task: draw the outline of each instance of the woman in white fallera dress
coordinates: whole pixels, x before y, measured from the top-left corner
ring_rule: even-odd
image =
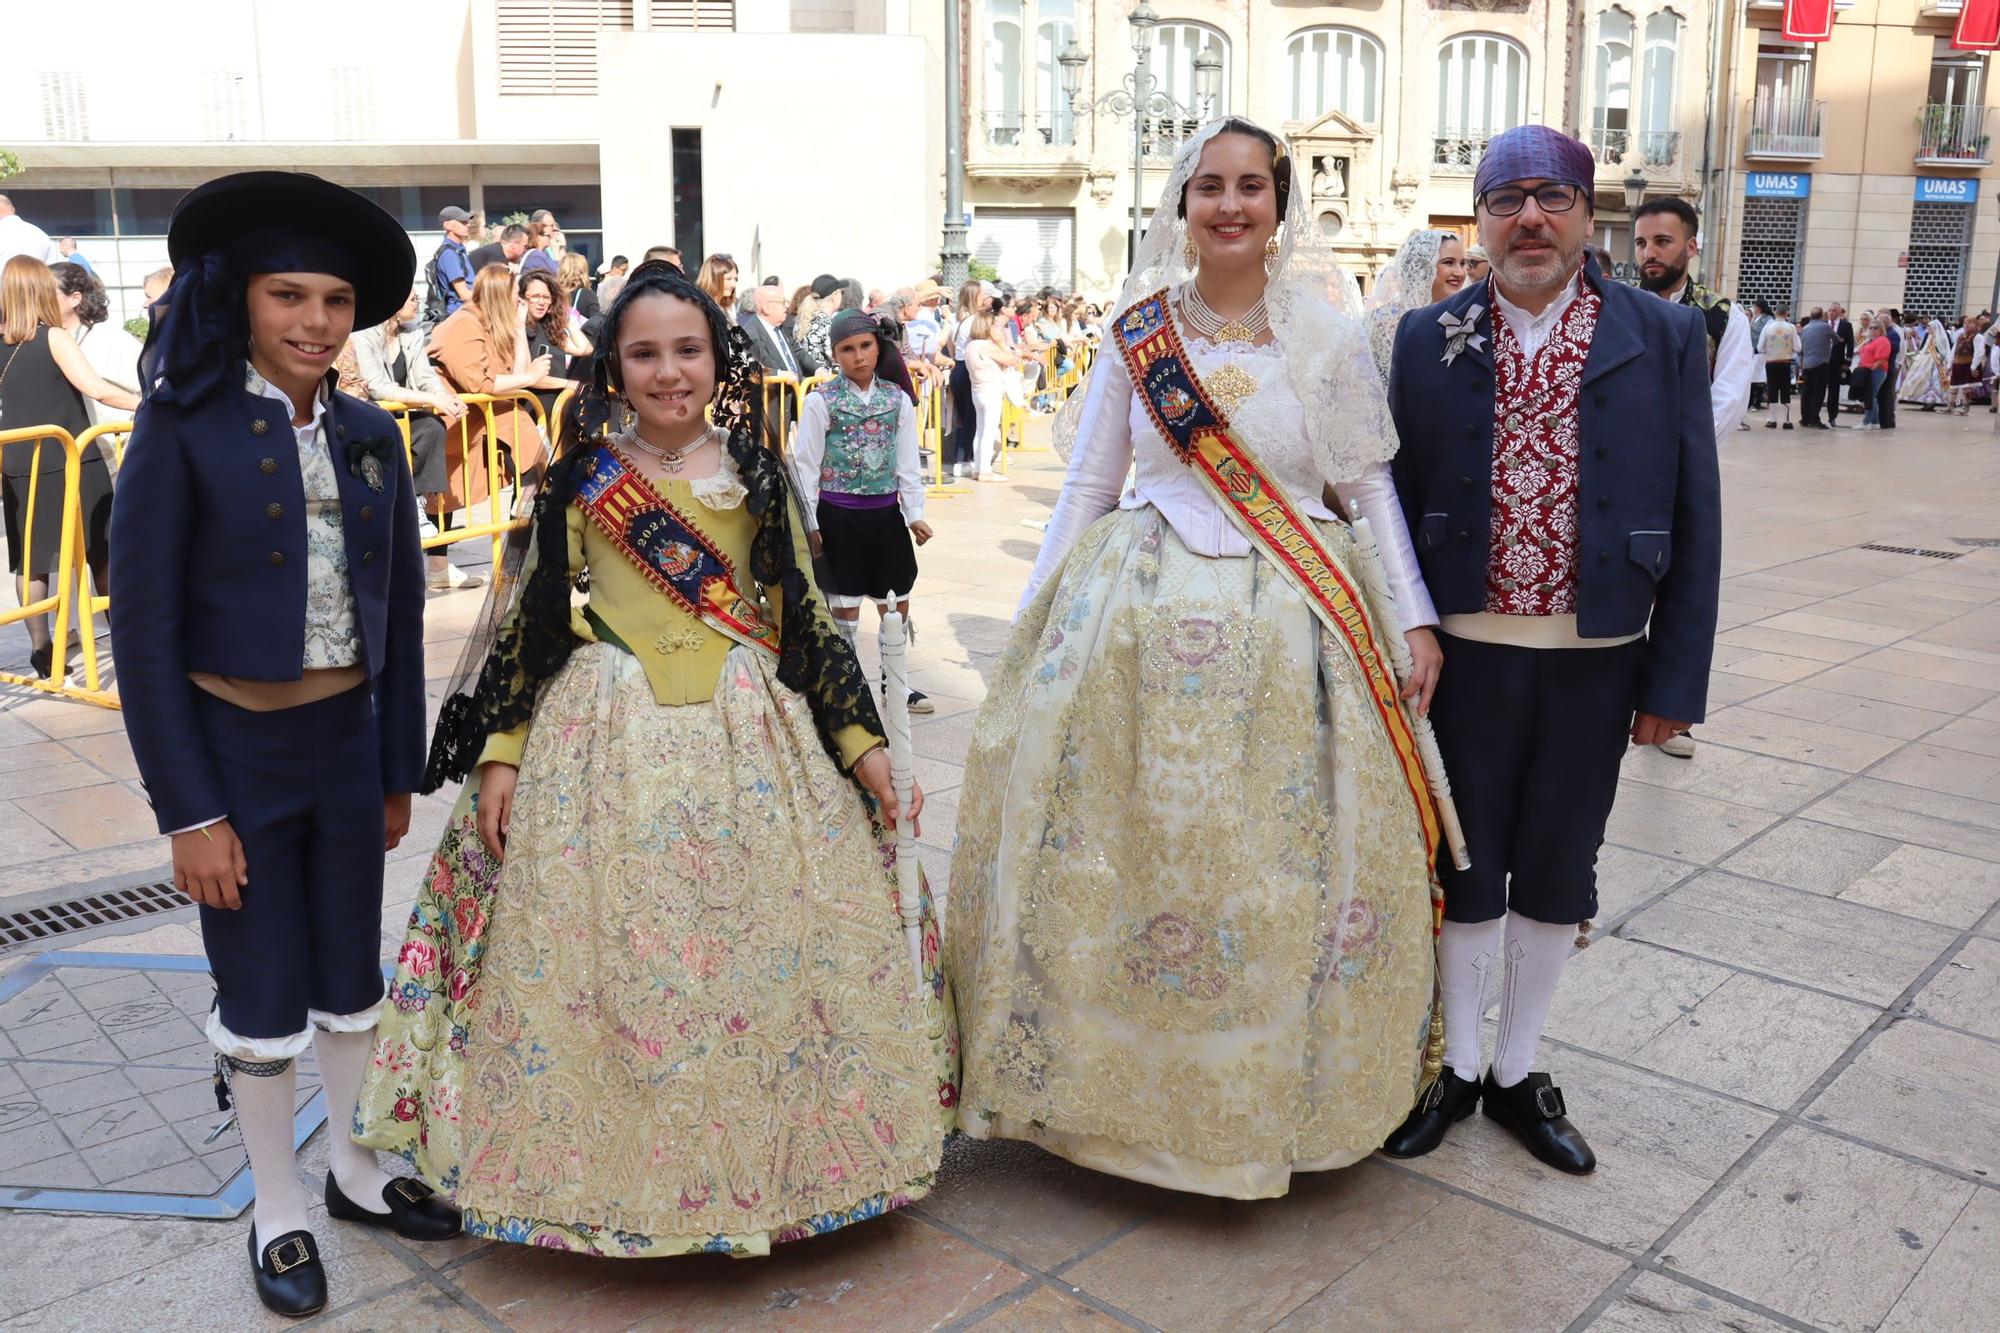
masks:
[[[1353,584],[1361,583],[1353,536],[1322,499],[1327,490],[1371,517],[1395,596],[1359,608],[1375,636],[1399,623],[1419,659],[1409,693],[1424,704],[1438,665],[1430,610],[1386,464],[1397,447],[1352,286],[1322,244],[1275,139],[1244,121],[1211,123],[1182,150],[1168,183],[1153,221],[1084,392],[1073,396],[1057,426],[1070,468],[1014,631],[974,728],[953,867],[946,955],[959,1008],[965,1064],[960,1124],[970,1136],[1026,1139],[1091,1168],[1177,1189],[1236,1198],[1283,1195],[1294,1171],[1341,1167],[1368,1155],[1402,1119],[1418,1086],[1434,981],[1430,868],[1420,813],[1356,654],[1238,526],[1205,481],[1173,452],[1136,394],[1113,331],[1160,289],[1202,383]]]

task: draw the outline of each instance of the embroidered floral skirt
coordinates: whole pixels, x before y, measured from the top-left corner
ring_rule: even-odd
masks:
[[[1344,1166],[1370,1154],[1411,1109],[1435,978],[1429,873],[1415,805],[1349,650],[1323,634],[1305,602],[1262,557],[1210,558],[1192,554],[1154,508],[1115,512],[1092,526],[1018,624],[975,725],[959,816],[945,953],[965,1045],[961,1127],[971,1136],[1027,1139],[1083,1166],[1171,1188],[1246,1199],[1285,1194],[1292,1172]],[[1320,525],[1334,558],[1353,570],[1353,546],[1344,527]]]
[[[356,1120],[360,1142],[400,1154],[464,1208],[468,1234],[625,1258],[711,1251],[749,1255],[900,1207],[928,1192],[956,1104],[956,1042],[926,893],[922,989],[895,906],[894,847],[884,848],[855,787],[823,752],[808,709],[749,648],[730,652],[711,704],[658,706],[635,659],[610,645],[581,646],[542,696],[524,753],[505,864],[495,867],[478,841],[469,782],[414,907]]]
[[[1897,387],[1897,401],[1920,405],[1943,405],[1948,401],[1944,386],[1943,365],[1940,357],[1932,347],[1926,346],[1908,357]]]

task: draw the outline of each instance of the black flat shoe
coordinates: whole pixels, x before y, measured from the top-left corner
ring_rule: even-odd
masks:
[[[462,1231],[462,1213],[424,1182],[413,1178],[396,1178],[383,1188],[382,1199],[389,1209],[386,1213],[370,1211],[355,1204],[341,1190],[330,1170],[325,1181],[324,1197],[329,1216],[339,1220],[390,1229],[404,1239],[423,1241],[450,1239]]]
[[[1483,1114],[1513,1133],[1539,1161],[1570,1174],[1588,1174],[1595,1170],[1596,1157],[1578,1130],[1565,1118],[1566,1108],[1562,1094],[1548,1073],[1534,1072],[1510,1088],[1499,1088],[1489,1070],[1481,1087]]]
[[[327,1304],[327,1282],[314,1237],[306,1230],[294,1230],[277,1238],[259,1253],[254,1222],[247,1241],[258,1295],[264,1305],[274,1313],[291,1317],[305,1317],[319,1312]]]
[[[1390,1157],[1405,1159],[1426,1155],[1440,1146],[1450,1126],[1470,1116],[1480,1101],[1481,1084],[1461,1078],[1451,1068],[1445,1068],[1438,1082],[1429,1089],[1403,1123],[1384,1143],[1381,1150]]]

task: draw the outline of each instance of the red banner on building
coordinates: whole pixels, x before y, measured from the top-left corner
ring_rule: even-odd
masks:
[[[1826,41],[1829,37],[1834,20],[1834,0],[1784,0],[1782,35],[1787,40],[1806,42]]]
[[[1952,42],[1953,49],[1981,51],[2000,49],[2000,0],[1964,0]]]

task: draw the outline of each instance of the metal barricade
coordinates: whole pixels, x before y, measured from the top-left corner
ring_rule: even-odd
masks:
[[[943,466],[945,443],[944,416],[946,377],[940,374],[928,377],[922,383],[916,406],[919,448],[930,452],[931,464],[925,483],[927,493],[936,496],[952,496],[966,493],[966,488],[947,484]]]
[[[540,401],[531,391],[523,389],[493,394],[462,394],[456,396],[466,405],[468,418],[475,411],[483,414],[485,465],[488,493],[483,502],[487,511],[486,521],[446,530],[440,522],[438,531],[422,539],[425,553],[440,551],[459,542],[479,538],[491,539],[493,569],[497,571],[503,562],[506,534],[527,524],[530,514],[513,512],[522,496],[518,460],[514,486],[503,488],[499,482],[504,475],[497,421],[510,415],[517,418],[524,406],[531,411],[533,422],[545,445],[545,456],[538,465],[545,471],[555,455],[556,442],[547,430],[547,417]],[[429,407],[385,399],[375,404],[395,416],[412,470],[410,417],[416,413],[435,414]],[[564,390],[555,403],[558,419],[572,390]],[[476,507],[469,499],[460,512],[472,518]],[[509,493],[505,509],[501,497],[504,488]]]
[[[82,445],[65,430],[51,424],[0,432],[0,450],[9,445],[33,444],[20,549],[24,571],[17,586],[19,607],[0,613],[0,625],[22,622],[39,615],[51,615],[52,674],[48,679],[0,670],[0,680],[114,709],[120,707],[116,694],[101,689],[101,669],[96,650],[94,610],[109,606],[104,596],[77,597],[77,583],[87,567],[80,495]],[[46,478],[38,470],[42,448],[52,440],[64,450],[62,514],[53,592],[30,603],[27,596],[28,556],[32,551],[36,501]],[[68,684],[66,668],[72,610],[77,613],[85,682],[81,687]],[[92,442],[105,431],[101,428],[85,434]]]

